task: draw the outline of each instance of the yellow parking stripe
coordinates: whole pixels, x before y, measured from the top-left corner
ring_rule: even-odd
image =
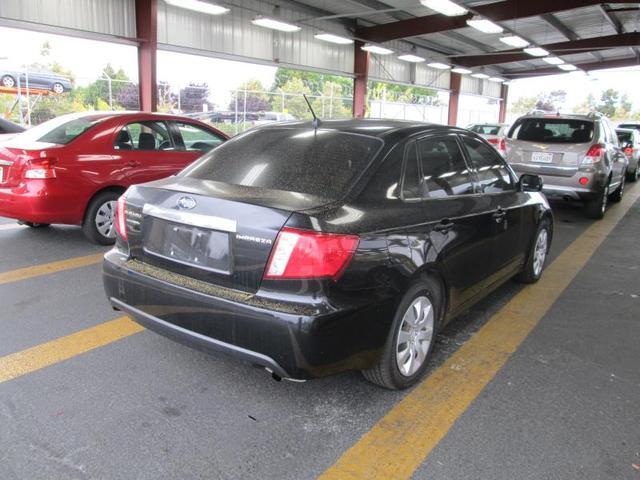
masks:
[[[97,348],[106,345],[144,330],[144,328],[126,317],[121,317],[116,319],[27,349],[0,358],[0,383],[5,382],[63,361]]]
[[[104,253],[90,255],[72,258],[65,260],[27,267],[0,273],[0,285],[14,282],[31,278],[86,266],[97,264],[101,262],[104,255]]]
[[[604,220],[596,222],[568,247],[547,269],[539,282],[524,289],[490,319],[474,336],[433,373],[408,394],[348,450],[339,458],[337,462],[320,476],[320,480],[345,479],[408,479],[505,363],[513,352],[517,349],[587,262],[591,256],[640,196],[640,186],[627,191],[622,203],[608,211]]]

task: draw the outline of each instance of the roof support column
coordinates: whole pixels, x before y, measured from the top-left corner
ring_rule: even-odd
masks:
[[[450,92],[448,114],[448,125],[456,126],[457,122],[459,103],[460,90],[461,86],[461,74],[453,73],[453,71],[450,75]]]
[[[138,41],[138,66],[139,88],[139,102],[141,110],[147,112],[157,111],[157,90],[156,67],[157,39],[157,0],[136,0],[135,4],[136,12],[136,34]]]
[[[507,110],[508,92],[509,88],[508,85],[503,84],[501,88],[501,99],[499,111],[499,120],[498,118],[499,123],[505,123],[506,119]]]
[[[369,53],[360,48],[364,46],[364,42],[356,40],[354,44],[354,85],[353,108],[353,117],[358,118],[364,118],[366,111],[366,99],[368,78],[369,58]]]

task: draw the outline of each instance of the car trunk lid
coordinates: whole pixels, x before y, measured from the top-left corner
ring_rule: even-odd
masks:
[[[165,180],[134,188],[127,196],[128,241],[132,257],[172,272],[220,286],[253,293],[258,290],[276,237],[292,212],[329,204],[330,200],[315,196],[253,187],[245,187],[206,180],[181,178],[179,182],[170,178]]]
[[[507,139],[507,143],[508,161],[515,166],[529,170],[539,174],[556,176],[569,177],[575,175],[579,168],[581,162],[592,144],[586,143],[573,144],[563,143],[545,143],[511,139]]]
[[[0,145],[0,187],[13,187],[19,185],[23,178],[24,171],[32,162],[56,156],[50,154],[50,150],[54,150],[60,147],[59,145],[39,142],[32,142],[26,146],[18,142],[18,138],[13,139]]]

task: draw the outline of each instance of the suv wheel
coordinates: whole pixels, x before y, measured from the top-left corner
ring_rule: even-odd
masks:
[[[586,213],[588,217],[596,219],[602,219],[606,211],[608,201],[609,193],[609,181],[605,186],[600,194],[597,198],[586,203]]]
[[[404,389],[418,382],[425,372],[434,346],[438,323],[443,305],[441,288],[438,282],[433,279],[426,277],[409,287],[398,306],[384,350],[376,365],[372,368],[362,372],[365,378],[371,382],[388,389]]]
[[[620,184],[616,191],[611,194],[610,199],[613,202],[619,202],[622,200],[624,192],[626,177],[627,176],[623,174],[621,177]]]
[[[640,177],[640,160],[639,160],[636,166],[635,170],[627,175],[627,179],[632,182],[636,182]]]
[[[86,212],[82,228],[86,237],[93,242],[103,245],[110,245],[115,243],[115,224],[114,224],[116,205],[120,193],[112,191],[107,191],[99,194],[92,200]]]

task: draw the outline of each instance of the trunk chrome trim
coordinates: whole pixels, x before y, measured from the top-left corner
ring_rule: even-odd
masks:
[[[236,233],[237,229],[237,221],[225,218],[170,209],[149,204],[145,204],[142,210],[143,214],[169,221],[202,228],[232,233]]]

